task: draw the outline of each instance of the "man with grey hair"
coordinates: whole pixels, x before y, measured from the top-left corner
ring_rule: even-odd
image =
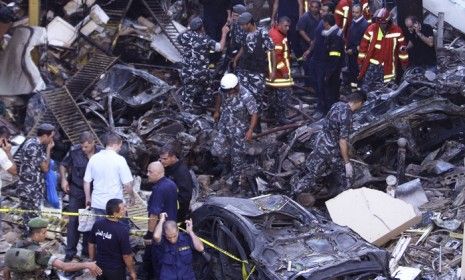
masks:
[[[133,200],[133,180],[131,172],[125,158],[118,154],[122,146],[122,139],[116,133],[110,132],[105,135],[105,149],[94,155],[89,159],[84,176],[84,187],[86,206],[92,206],[95,213],[105,215],[105,210],[106,204],[110,199],[117,198],[123,200],[123,191],[128,192],[132,197],[130,204]],[[93,183],[93,189],[91,194],[91,183]]]
[[[94,136],[91,132],[87,131],[81,134],[79,140],[80,144],[72,146],[70,150],[61,163],[59,168],[61,181],[61,187],[64,192],[69,195],[69,200],[68,211],[75,212],[86,207],[86,204],[83,179],[89,159],[95,154],[101,151],[104,147],[97,145]],[[78,217],[74,217],[70,216],[68,225],[67,226],[67,240],[65,261],[71,261],[77,252],[76,247],[78,243],[80,236],[78,229]],[[88,248],[87,244],[88,238],[88,234],[86,231],[83,235],[82,249],[81,256],[86,257],[88,256]]]

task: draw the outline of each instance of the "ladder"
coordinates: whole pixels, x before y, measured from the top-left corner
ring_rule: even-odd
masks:
[[[42,92],[45,103],[66,135],[72,144],[80,144],[79,140],[81,133],[88,131],[92,133],[99,144],[101,144],[96,134],[71,95],[65,86],[60,88],[54,89]]]
[[[77,72],[66,82],[65,86],[69,91],[74,99],[77,100],[89,90],[112,65],[116,62],[118,58],[101,54],[95,54],[83,68]]]
[[[178,35],[179,37],[179,32],[176,28],[171,19],[164,10],[160,3],[160,0],[141,0],[148,10],[154,19],[158,24],[163,32],[168,38],[174,47],[182,54],[182,49],[177,40]]]

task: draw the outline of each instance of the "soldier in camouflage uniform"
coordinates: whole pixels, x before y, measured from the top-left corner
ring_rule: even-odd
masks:
[[[252,141],[253,130],[257,123],[258,117],[258,105],[250,92],[245,88],[239,85],[239,79],[233,74],[225,74],[221,81],[221,95],[217,96],[214,117],[218,124],[218,129],[216,137],[214,138],[211,151],[213,155],[224,159],[229,155],[231,159],[233,185],[231,190],[235,192],[239,191],[239,180],[246,161],[245,156],[245,149],[248,141]]]
[[[33,218],[28,223],[28,227],[30,228],[31,232],[30,238],[19,241],[11,247],[5,256],[5,263],[7,267],[4,271],[4,279],[9,280],[32,280],[55,279],[59,278],[52,278],[46,275],[45,270],[54,268],[57,269],[71,272],[85,269],[89,269],[92,275],[95,276],[101,275],[102,271],[94,262],[72,263],[66,263],[60,260],[48,251],[41,248],[40,243],[46,239],[48,221],[40,218]],[[21,255],[28,251],[34,252],[34,263],[22,263],[24,260]],[[31,267],[35,267],[35,269],[30,269]],[[18,249],[25,249],[21,251]]]
[[[246,8],[240,4],[233,6],[231,15],[230,30],[228,38],[228,42],[227,49],[224,61],[221,70],[223,74],[227,70],[232,73],[231,64],[233,59],[237,54],[241,47],[241,44],[244,39],[246,35],[245,31],[241,28],[237,21],[239,16],[243,13],[246,12]]]
[[[317,198],[326,198],[336,194],[348,188],[348,182],[353,176],[353,168],[350,162],[348,153],[349,149],[348,144],[353,112],[359,110],[363,105],[366,100],[366,94],[363,92],[356,92],[348,97],[348,103],[342,102],[338,102],[333,105],[325,118],[323,127],[316,137],[313,149],[306,161],[307,174],[299,180],[293,191],[294,194],[299,194],[303,192],[309,192]],[[322,192],[323,189],[319,188],[318,180],[325,175],[331,175],[337,183],[326,192]]]
[[[241,85],[248,89],[254,97],[259,107],[259,112],[263,107],[263,96],[265,89],[265,74],[268,70],[270,74],[270,81],[274,81],[276,65],[274,45],[266,29],[256,27],[252,14],[245,12],[239,17],[238,22],[243,30],[247,33],[242,43],[242,46],[234,60],[234,67],[237,68],[237,72]]]
[[[20,203],[19,207],[22,209],[40,211],[40,208],[43,201],[44,185],[44,178],[43,173],[49,171],[50,156],[51,150],[54,146],[53,138],[55,129],[53,125],[45,123],[39,126],[37,130],[37,137],[31,138],[26,141],[19,152],[19,174],[18,172],[19,179],[17,186],[17,194],[20,199]],[[26,226],[30,219],[38,215],[30,212],[23,215],[23,223]]]
[[[183,64],[181,74],[181,78],[183,85],[183,90],[181,96],[181,100],[184,110],[192,112],[194,104],[204,107],[212,103],[213,98],[208,91],[212,78],[209,68],[209,52],[221,52],[224,48],[226,40],[226,36],[229,31],[227,26],[223,26],[221,41],[217,42],[211,39],[205,34],[202,19],[197,17],[190,22],[190,30],[179,35],[177,39],[182,48]]]

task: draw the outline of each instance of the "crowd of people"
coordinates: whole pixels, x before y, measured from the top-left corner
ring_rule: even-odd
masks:
[[[294,82],[293,73],[301,67],[305,73],[305,85],[311,88],[317,100],[315,119],[325,118],[322,129],[318,132],[312,153],[307,158],[305,175],[292,187],[291,195],[313,195],[318,198],[328,197],[349,188],[354,171],[349,156],[349,137],[353,112],[359,110],[367,99],[366,93],[399,79],[399,70],[409,65],[435,72],[436,60],[432,28],[411,15],[405,19],[406,35],[393,21],[390,11],[383,7],[371,14],[367,1],[361,1],[272,0],[272,26],[268,29],[258,25],[257,11],[250,11],[239,1],[221,6],[219,2],[204,0],[204,16],[191,19],[188,30],[177,38],[182,48],[183,62],[180,75],[183,85],[181,100],[184,111],[206,113],[208,108],[214,108],[213,119],[219,124],[212,140],[211,154],[231,168],[231,175],[227,182],[233,195],[243,190],[242,180],[247,164],[246,150],[255,133],[260,133],[262,125],[261,119],[267,110],[277,124],[289,124],[286,114]],[[34,210],[23,214],[23,227],[31,232],[28,238],[14,245],[7,255],[5,279],[43,279],[45,269],[52,267],[65,271],[68,275],[87,268],[98,279],[138,279],[129,238],[129,221],[126,217],[127,205],[134,203],[133,176],[125,158],[119,154],[123,140],[112,131],[103,136],[105,147],[99,146],[92,133],[86,132],[80,136],[80,144],[72,147],[59,166],[61,188],[69,197],[68,209],[71,213],[87,207],[98,216],[91,230],[87,232],[78,232],[78,217],[69,217],[65,260],[61,261],[48,252],[40,251],[39,243],[45,240],[47,221],[37,217],[43,203],[44,175],[50,168],[50,154],[54,147],[55,127],[45,122],[37,127],[37,136],[26,140],[19,153],[17,164],[12,160],[9,130],[0,126],[0,168],[14,175],[18,175],[17,191],[21,209]],[[148,215],[147,232],[143,238],[145,246],[143,269],[146,279],[195,279],[192,264],[193,251],[204,252],[203,244],[193,231],[192,222],[189,218],[190,203],[194,186],[190,171],[173,146],[167,145],[161,149],[158,160],[147,166],[147,179],[152,187],[147,207]],[[330,191],[318,188],[318,179],[332,173],[336,183]],[[27,270],[16,262],[18,255],[23,256],[32,250],[38,252]],[[224,53],[223,60],[217,60],[220,76],[213,75],[211,69],[214,53]],[[76,262],[78,244],[82,234],[81,258],[90,262]],[[341,101],[340,87],[345,83],[350,89]],[[177,223],[185,222],[186,232],[179,232]],[[219,77],[219,91],[213,89],[215,77]],[[219,5],[228,13],[219,13],[215,5]]]
[[[407,34],[395,23],[392,13],[385,7],[372,12],[367,0],[354,1],[350,0],[329,1],[309,0],[273,0],[271,4],[271,28],[260,26],[255,11],[249,11],[242,1],[218,1],[216,12],[224,17],[216,22],[216,29],[211,27],[210,9],[206,8],[203,18],[195,17],[190,21],[189,30],[179,36],[178,40],[183,50],[182,81],[183,85],[182,102],[185,110],[203,113],[210,107],[215,106],[213,117],[218,123],[217,133],[213,140],[211,152],[226,164],[228,158],[233,173],[229,181],[233,194],[241,190],[241,174],[247,165],[246,150],[255,133],[261,133],[263,117],[269,116],[278,124],[289,124],[286,114],[294,83],[293,74],[303,68],[306,86],[310,88],[317,100],[316,109],[313,119],[317,120],[325,117],[326,123],[318,138],[325,141],[318,141],[318,157],[315,151],[307,161],[308,171],[295,187],[294,193],[311,190],[322,174],[333,173],[339,178],[336,189],[341,190],[350,185],[350,179],[353,169],[346,153],[352,112],[358,110],[366,99],[366,93],[398,81],[408,66],[434,72],[436,67],[436,57],[431,26],[420,23],[416,17],[410,16],[405,19]],[[210,69],[215,61],[208,52],[219,52],[226,47],[226,51],[216,76]],[[214,87],[217,80],[221,83],[218,91]],[[221,38],[218,43],[214,38]]]
[[[134,256],[129,239],[129,220],[127,216],[127,206],[134,203],[133,177],[125,158],[119,154],[123,141],[117,134],[110,132],[103,136],[105,147],[99,146],[92,133],[86,131],[80,135],[80,144],[71,147],[59,166],[61,188],[69,197],[68,211],[75,213],[80,209],[89,208],[96,217],[91,231],[83,232],[78,231],[78,217],[70,215],[67,227],[65,257],[63,261],[45,250],[40,249],[40,242],[44,242],[47,232],[48,221],[40,217],[40,212],[44,202],[44,173],[48,171],[50,166],[50,153],[54,146],[55,126],[45,123],[38,126],[37,136],[26,140],[19,152],[18,165],[12,160],[9,130],[5,127],[0,127],[0,139],[2,146],[0,150],[0,161],[2,169],[18,176],[17,192],[20,198],[20,208],[28,211],[23,214],[23,229],[28,233],[8,251],[5,260],[8,269],[4,270],[4,279],[48,279],[52,276],[45,274],[46,269],[51,268],[65,271],[65,276],[73,278],[81,269],[87,269],[100,280],[126,279],[127,274],[132,280],[139,279],[135,267]],[[147,183],[152,185],[150,198],[147,203],[147,232],[144,237],[145,250],[143,272],[145,279],[180,279],[179,275],[193,279],[192,256],[193,251],[203,252],[203,246],[192,229],[192,222],[189,218],[193,184],[191,174],[187,166],[178,157],[176,149],[170,145],[166,145],[159,151],[159,160],[149,164],[147,168]],[[185,222],[187,233],[179,233],[177,222]],[[78,244],[82,234],[82,249],[78,257]],[[31,258],[27,258],[29,252],[39,252]],[[17,264],[26,257],[30,262]],[[74,262],[76,258],[89,262]]]

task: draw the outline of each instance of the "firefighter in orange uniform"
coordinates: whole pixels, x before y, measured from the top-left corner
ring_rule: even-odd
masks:
[[[408,64],[408,54],[406,48],[406,43],[400,27],[392,23],[391,14],[385,7],[376,11],[373,17],[375,21],[367,29],[364,34],[359,47],[358,61],[360,69],[358,80],[363,82],[362,89],[366,92],[372,91],[384,86],[387,82],[395,81],[396,77],[396,67],[399,60],[404,69]]]
[[[362,8],[362,12],[365,19],[370,23],[371,16],[370,14],[368,0],[352,1],[354,0],[340,0],[336,6],[334,15],[336,20],[336,23],[343,32],[344,38],[347,39],[347,33],[350,25],[352,21],[352,8],[354,4],[359,4]]]
[[[288,17],[282,17],[278,19],[278,24],[270,29],[269,35],[275,46],[276,66],[275,79],[271,80],[269,76],[266,80],[266,85],[273,90],[269,100],[270,104],[270,109],[275,120],[280,124],[286,124],[290,122],[286,118],[286,108],[288,103],[289,95],[291,94],[292,86],[294,83],[291,74],[289,56],[289,50],[287,40],[287,33],[290,27],[291,21]],[[272,73],[272,66],[269,61],[269,73]]]

